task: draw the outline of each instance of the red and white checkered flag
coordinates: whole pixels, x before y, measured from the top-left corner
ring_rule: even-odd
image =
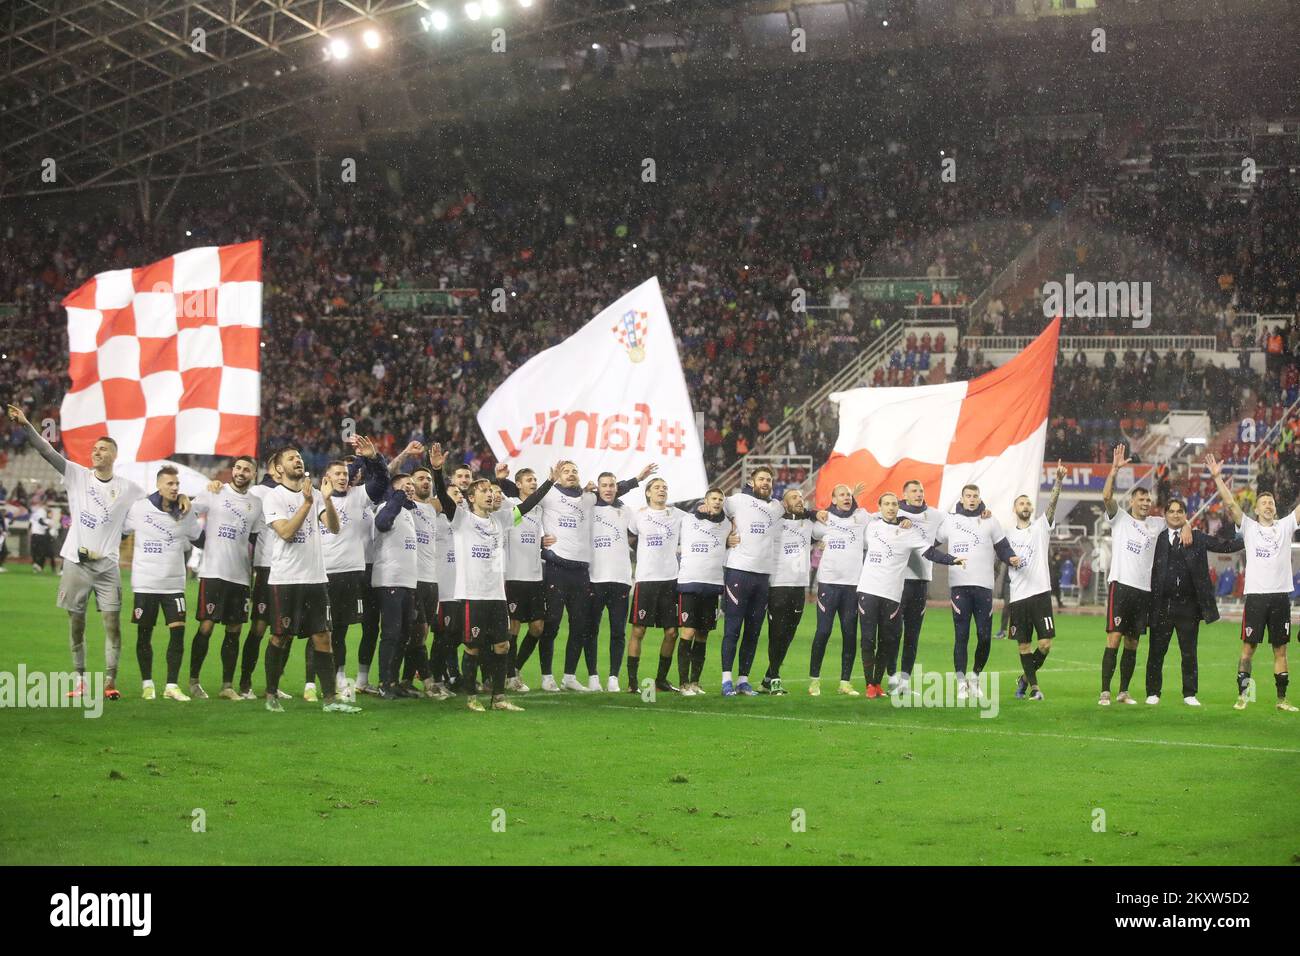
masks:
[[[238,244],[187,250],[141,268],[114,270],[96,275],[62,300],[68,315],[70,389],[63,400],[61,413],[64,450],[69,459],[87,465],[93,440],[107,434],[118,443],[118,462],[157,461],[178,453],[231,455],[256,454],[260,410],[261,240]]]

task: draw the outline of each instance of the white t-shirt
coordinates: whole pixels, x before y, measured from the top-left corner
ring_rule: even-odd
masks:
[[[439,601],[450,601],[454,592],[456,567],[455,541],[450,522],[446,515],[439,513],[437,525],[437,556],[438,562],[436,575],[439,588]]]
[[[780,543],[780,524],[785,510],[782,502],[772,500],[764,501],[749,493],[737,493],[724,499],[724,515],[734,521],[739,539],[738,545],[727,552],[725,568],[768,574],[773,572]]]
[[[328,583],[323,554],[322,541],[317,520],[325,511],[325,500],[318,488],[313,490],[313,502],[311,510],[294,536],[286,542],[275,530],[272,524],[281,520],[291,520],[305,501],[302,493],[280,485],[266,492],[263,499],[264,519],[271,542],[268,584]]]
[[[930,548],[932,543],[916,523],[916,516],[900,512],[899,518],[908,517],[915,523],[908,530],[878,518],[867,525],[867,551],[857,589],[861,593],[876,595],[896,602],[901,601],[904,577],[910,561]]]
[[[677,579],[680,591],[683,585],[698,584],[722,586],[724,579],[724,568],[727,550],[726,540],[730,532],[730,524],[724,515],[721,521],[710,521],[691,514],[682,519],[680,534],[680,559]]]
[[[193,508],[179,520],[169,513],[159,510],[148,497],[135,502],[128,510],[123,530],[134,535],[132,567],[132,590],[137,593],[160,594],[175,594],[185,592],[185,550],[188,542],[198,537],[200,530]]]
[[[253,559],[254,567],[269,567],[274,544],[272,538],[276,536],[267,526],[268,533],[259,536],[254,548]],[[265,521],[266,497],[273,488],[277,486],[263,484],[259,482],[250,488],[250,493],[259,499],[263,506],[263,516]]]
[[[629,515],[628,530],[638,537],[634,581],[676,581],[678,573],[678,548],[682,520],[688,516],[686,512],[671,506],[661,510],[655,510],[647,506],[634,511]]]
[[[64,545],[60,553],[65,560],[78,563],[78,548],[84,548],[93,554],[107,558],[114,564],[118,563],[122,532],[128,511],[134,503],[145,497],[145,492],[133,482],[116,475],[107,482],[101,481],[90,469],[70,461],[65,466],[63,481],[68,493],[71,521]]]
[[[372,587],[397,587],[415,589],[418,578],[419,552],[416,513],[417,508],[409,509],[404,507],[399,510],[389,530],[385,531],[377,527],[371,581]]]
[[[908,519],[916,529],[920,531],[930,546],[947,539],[947,520],[953,516],[928,506],[923,512],[913,513],[899,509],[898,520]],[[921,556],[922,552],[913,551],[904,574],[904,580],[914,580],[933,581],[933,563]]]
[[[413,514],[416,536],[418,556],[417,581],[427,583],[437,583],[438,555],[437,529],[439,513],[431,502],[417,502]]]
[[[812,533],[814,540],[822,540],[824,544],[816,579],[818,584],[855,586],[859,581],[865,554],[866,527],[875,516],[860,507],[847,516],[842,516],[830,511],[826,523],[817,522],[813,523]]]
[[[241,494],[226,483],[216,495],[205,491],[194,498],[192,510],[196,516],[207,515],[205,544],[199,566],[199,577],[204,578],[216,578],[240,585],[249,585],[251,575],[250,536],[255,534],[261,536],[268,534],[263,521],[262,500],[250,491]]]
[[[943,527],[947,542],[946,551],[956,558],[966,559],[966,567],[955,565],[949,568],[949,587],[975,586],[992,590],[994,585],[994,572],[996,555],[993,544],[1005,537],[1005,531],[997,519],[952,513],[947,515]]]
[[[592,555],[589,569],[590,579],[593,583],[616,583],[630,585],[633,579],[633,575],[629,543],[631,532],[632,509],[627,506],[600,505],[593,507],[591,517]]]
[[[510,528],[507,537],[506,581],[541,581],[543,577],[540,542],[543,536],[541,512],[535,508],[522,516],[521,521]],[[510,511],[521,503],[519,498],[506,498],[502,510]]]
[[[1294,512],[1289,512],[1266,528],[1250,516],[1244,516],[1239,528],[1245,544],[1246,563],[1245,594],[1290,594],[1293,589],[1291,562],[1291,543],[1297,528]]]
[[[596,499],[595,493],[580,492],[576,495],[568,495],[557,486],[552,486],[539,505],[544,533],[557,539],[551,550],[559,557],[568,560],[587,563],[592,562],[592,537],[591,522]]]
[[[36,506],[32,508],[29,517],[31,535],[38,536],[48,534],[51,529],[47,511],[43,506]]]
[[[1156,541],[1167,525],[1162,517],[1150,516],[1143,521],[1139,521],[1123,508],[1117,510],[1115,516],[1106,518],[1112,527],[1112,549],[1109,579],[1143,591],[1150,591]]]
[[[1006,536],[1009,544],[1021,562],[1020,568],[1009,566],[1010,601],[1014,603],[1051,590],[1049,559],[1049,532],[1054,526],[1049,524],[1045,514],[1040,514],[1032,520],[1027,528],[1013,527],[1007,530]]]
[[[775,568],[771,574],[769,583],[771,587],[808,587],[810,575],[811,542],[816,522],[803,518],[793,519],[782,517],[779,544]]]
[[[474,515],[469,506],[458,506],[451,521],[457,558],[454,588],[450,599],[478,601],[505,601],[504,579],[505,563],[505,536],[513,521],[513,507],[504,507],[485,518]]]
[[[339,525],[338,535],[330,533],[322,520],[319,528],[327,573],[339,573],[365,570],[365,540],[371,533],[374,518],[369,514],[372,504],[364,486],[350,487],[343,495],[331,494],[331,499],[338,517]]]

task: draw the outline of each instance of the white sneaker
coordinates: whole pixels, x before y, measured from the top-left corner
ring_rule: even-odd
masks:
[[[277,698],[280,700],[287,700],[292,699],[292,695],[283,691],[284,690],[277,689]]]
[[[209,699],[209,696],[198,682],[190,684],[190,697],[193,699]]]
[[[168,683],[165,687],[163,694],[163,698],[183,702],[187,702],[192,699],[183,693],[176,684]]]
[[[1202,706],[1198,699],[1194,696],[1188,696],[1184,698],[1184,703],[1189,706],[1198,707]]]
[[[983,694],[980,688],[979,678],[979,674],[967,674],[968,692],[971,699],[979,700]]]
[[[584,693],[588,693],[588,687],[579,682],[574,675],[564,675],[560,686],[564,690]]]
[[[969,694],[967,679],[965,675],[959,675],[956,684],[956,699],[959,701],[965,701]]]
[[[1159,696],[1154,694],[1148,696],[1145,701],[1146,704],[1151,705],[1158,705],[1160,700]]]
[[[1121,691],[1116,698],[1117,702],[1127,704],[1136,705],[1137,701],[1128,691]]]
[[[602,690],[601,683],[598,675],[590,675],[588,681],[587,690],[590,692],[601,692]]]
[[[1111,695],[1109,691],[1102,691],[1099,697],[1098,704],[1101,706],[1110,706],[1112,702],[1111,699]]]
[[[888,691],[891,693],[897,689],[900,679],[899,674],[895,673],[888,676]]]
[[[559,692],[560,688],[557,684],[553,675],[549,674],[543,676],[541,686],[541,690],[547,692]]]
[[[249,690],[238,695],[240,700],[255,700],[260,699],[251,688]]]
[[[606,692],[613,693],[617,693],[621,690],[617,676],[610,676],[606,683]]]
[[[155,684],[151,681],[143,682],[142,689],[142,699],[147,700],[154,700],[156,696]]]
[[[517,693],[525,694],[529,692],[530,688],[522,682],[521,678],[517,676],[506,679],[506,689],[512,692]]]
[[[679,689],[680,694],[685,697],[692,697],[698,695],[692,684],[686,683],[688,684],[681,685]]]

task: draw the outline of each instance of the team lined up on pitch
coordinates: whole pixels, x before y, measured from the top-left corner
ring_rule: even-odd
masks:
[[[772,472],[755,468],[744,491],[728,496],[712,488],[692,512],[668,505],[668,488],[653,464],[623,482],[608,472],[583,487],[575,463],[561,460],[543,483],[531,469],[476,479],[464,466],[445,476],[446,453],[414,442],[388,463],[365,436],[349,439],[355,454],[331,463],[317,489],[293,447],[272,454],[260,483],[253,458],[236,458],[228,483],[214,481],[192,501],[180,494],[176,468],[161,468],[152,495],[113,472],[117,444],[106,436],[93,444],[90,469],[62,458],[12,404],[8,415],[65,481],[71,515],[58,602],[67,612],[78,695],[84,691],[86,606],[93,590],[105,627],[105,696],[117,698],[121,592],[118,552],[123,535],[134,535],[132,576],[138,659],[145,699],[155,698],[151,637],[160,611],[169,634],[164,699],[207,698],[199,679],[212,632],[221,624],[222,699],[253,700],[252,680],[265,634],[265,707],[282,711],[280,683],[294,637],[307,637],[305,697],[333,713],[355,713],[358,692],[393,699],[424,696],[442,700],[463,692],[470,710],[486,710],[477,694],[489,692],[493,710],[519,711],[507,693],[528,693],[518,671],[537,652],[544,691],[600,692],[597,637],[606,612],[611,620],[607,692],[617,692],[625,654],[629,691],[638,692],[641,649],[647,629],[663,630],[654,682],[659,691],[701,696],[708,637],[723,613],[722,696],[785,695],[781,670],[804,610],[814,541],[824,548],[817,574],[817,624],[810,657],[810,695],[821,695],[820,668],[837,618],[842,640],[839,693],[859,697],[851,676],[860,650],[868,700],[908,694],[934,562],[949,565],[958,697],[977,698],[991,649],[993,577],[997,560],[1009,564],[1011,628],[1023,665],[1015,696],[1043,701],[1038,679],[1055,635],[1048,562],[1050,536],[1064,472],[1059,463],[1047,512],[1036,517],[1031,495],[1014,500],[1015,525],[1007,530],[983,505],[978,487],[967,485],[952,513],[929,508],[919,480],[879,497],[877,513],[856,505],[863,487],[837,486],[827,510],[809,509],[794,488],[772,500]],[[1183,501],[1166,502],[1164,518],[1152,516],[1150,493],[1135,488],[1127,512],[1114,501],[1114,478],[1128,462],[1119,445],[1102,495],[1113,536],[1100,705],[1109,705],[1117,662],[1122,682],[1117,700],[1128,704],[1139,636],[1151,628],[1146,703],[1159,703],[1163,658],[1175,631],[1183,659],[1183,700],[1197,707],[1196,639],[1200,622],[1218,619],[1205,553],[1246,550],[1247,578],[1237,709],[1248,702],[1253,652],[1268,632],[1280,710],[1297,711],[1286,699],[1291,542],[1300,509],[1279,518],[1271,494],[1260,492],[1254,518],[1241,514],[1212,457],[1206,460],[1241,534],[1227,544],[1191,530]],[[201,548],[196,631],[191,646],[188,696],[179,686],[186,616],[185,553],[191,542]],[[767,668],[757,688],[750,681],[764,616],[769,623]],[[347,633],[361,624],[356,682],[346,676]],[[569,626],[561,681],[554,676],[554,644],[566,613]],[[619,497],[644,482],[646,506],[633,509]],[[675,656],[678,684],[668,680]],[[576,676],[585,660],[587,684]]]

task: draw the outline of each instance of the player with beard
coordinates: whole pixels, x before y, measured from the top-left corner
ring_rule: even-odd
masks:
[[[272,633],[266,656],[267,683],[266,708],[273,713],[284,711],[278,699],[278,684],[293,636],[309,637],[313,645],[316,673],[321,686],[325,712],[355,714],[361,709],[335,699],[335,669],[331,643],[331,615],[320,528],[322,524],[333,534],[339,534],[340,523],[331,498],[314,489],[299,452],[291,447],[277,452],[276,462],[284,481],[266,494],[264,501],[264,521],[275,534],[269,575]]]
[[[560,690],[552,672],[554,643],[564,614],[568,614],[569,636],[565,651],[564,689],[584,692],[589,689],[576,680],[576,667],[589,636],[592,599],[590,573],[592,554],[592,519],[597,497],[594,485],[584,489],[579,481],[578,468],[572,460],[559,463],[560,474],[541,503],[543,529],[546,535],[555,538],[553,546],[542,550],[547,612],[546,623],[539,639],[535,641],[529,635],[519,647],[517,665],[521,670],[534,649],[538,648],[542,672],[542,690],[554,692]],[[617,483],[617,491],[620,497],[656,471],[652,463],[644,468],[638,478]]]
[[[535,510],[526,515],[507,532],[506,573],[505,584],[509,617],[510,649],[508,660],[507,690],[519,693],[528,693],[529,689],[521,680],[517,667],[518,642],[517,635],[522,625],[535,641],[541,635],[545,621],[545,598],[541,555],[542,527],[539,513]],[[523,468],[516,472],[513,482],[509,478],[509,465],[499,462],[495,473],[511,507],[516,507],[522,499],[529,497],[538,488],[538,478],[531,468]]]
[[[334,461],[327,466],[325,474],[329,495],[339,519],[339,532],[333,535],[324,524],[319,525],[329,589],[332,624],[331,644],[336,667],[335,681],[338,694],[345,700],[355,700],[355,694],[346,677],[346,636],[350,626],[363,621],[367,583],[365,544],[371,528],[373,508],[385,492],[385,484],[375,465],[382,466],[372,440],[359,436],[353,443],[359,455],[351,461]],[[317,698],[314,682],[309,679],[304,689],[304,700],[313,701]]]
[[[916,556],[950,566],[964,564],[964,560],[939,551],[922,526],[903,527],[901,515],[899,501],[894,494],[887,492],[878,498],[879,518],[866,525],[866,554],[858,587],[858,616],[861,638],[862,663],[867,684],[865,696],[870,700],[887,696],[880,686],[888,662],[897,650],[902,622],[902,600],[907,570]],[[893,694],[907,694],[906,686],[901,680]]]
[[[1103,502],[1112,533],[1112,548],[1107,599],[1106,646],[1103,656],[1099,705],[1111,705],[1111,688],[1121,636],[1124,641],[1123,657],[1120,662],[1121,686],[1117,701],[1135,706],[1138,701],[1129,694],[1128,688],[1135,669],[1138,643],[1149,624],[1151,605],[1151,582],[1156,540],[1167,526],[1162,518],[1150,515],[1152,502],[1150,492],[1143,488],[1134,488],[1130,495],[1130,511],[1120,509],[1114,499],[1114,486],[1119,470],[1131,463],[1125,456],[1125,445],[1119,444],[1113,451],[1112,466],[1103,487]]]
[[[464,685],[470,710],[485,710],[475,695],[476,686],[472,669],[480,665],[492,687],[492,710],[521,711],[504,696],[509,642],[504,581],[506,531],[541,502],[550,491],[559,468],[552,470],[552,478],[517,506],[491,511],[495,492],[486,478],[471,483],[465,504],[458,506],[449,494],[442,474],[443,454],[439,445],[433,444],[430,454],[435,490],[456,539],[456,577],[454,591],[448,596],[450,624],[466,647]]]
[[[455,638],[450,619],[450,595],[454,592],[456,575],[455,542],[450,523],[439,502],[436,545],[438,589],[440,598],[437,616],[433,625],[434,640],[430,666],[435,678],[436,688],[440,697],[453,697],[460,678],[455,672],[460,666],[456,653]],[[460,488],[453,484],[448,487],[448,494],[459,507],[464,501]]]
[[[697,510],[682,521],[681,530],[680,561],[677,580],[680,639],[678,645],[678,672],[680,691],[684,697],[706,694],[700,685],[706,654],[708,633],[716,626],[719,599],[723,591],[724,567],[728,548],[739,544],[739,536],[731,533],[723,511],[724,495],[719,488],[709,488]]]
[[[610,692],[620,692],[618,674],[623,664],[630,604],[629,599],[633,578],[629,544],[632,538],[630,527],[631,510],[618,495],[618,481],[612,472],[603,472],[597,478],[597,498],[592,515],[592,561],[590,567],[593,607],[586,652],[589,672],[588,689],[597,691],[601,690],[596,665],[598,640],[603,616],[608,612],[610,632],[609,647],[609,674],[605,689]],[[550,538],[543,538],[543,545],[549,547],[554,543]],[[638,690],[635,679],[628,691]],[[636,670],[630,660],[628,669]]]
[[[404,667],[413,675],[418,673],[423,683],[425,696],[439,701],[453,696],[439,686],[435,667],[426,642],[430,632],[439,620],[438,606],[440,602],[438,578],[440,550],[441,505],[433,495],[432,472],[428,466],[421,465],[412,470],[410,492],[416,504],[414,515],[419,559],[415,600],[416,618],[412,638],[408,645]],[[403,683],[412,690],[414,685],[408,680]]]
[[[653,478],[645,488],[646,506],[631,512],[628,517],[628,531],[637,536],[637,554],[629,622],[631,630],[627,653],[629,691],[638,687],[637,669],[642,641],[648,628],[662,628],[664,635],[660,649],[655,688],[662,692],[677,692],[678,688],[669,683],[668,677],[676,644],[679,613],[677,597],[678,547],[682,520],[688,516],[687,512],[667,505],[668,487],[664,478]]]
[[[1253,657],[1266,632],[1274,655],[1274,675],[1278,710],[1290,713],[1300,710],[1287,699],[1289,679],[1287,648],[1290,638],[1290,596],[1292,587],[1291,545],[1300,521],[1300,506],[1279,518],[1275,498],[1271,492],[1259,492],[1255,503],[1256,518],[1246,516],[1222,477],[1220,463],[1211,455],[1205,459],[1222,501],[1244,541],[1246,554],[1245,605],[1242,621],[1242,654],[1237,675],[1238,698],[1233,709],[1243,710],[1248,704]]]
[[[995,556],[1013,568],[1019,566],[1019,560],[1008,543],[1002,526],[984,507],[978,485],[966,484],[954,512],[947,516],[945,526],[949,553],[966,559],[966,564],[949,572],[950,600],[953,609],[954,639],[953,659],[959,701],[982,696],[979,680],[991,652],[992,630],[992,610]],[[968,651],[971,623],[975,624],[977,643],[973,666],[970,670]]]
[[[773,474],[765,465],[751,472],[748,488],[724,500],[724,513],[732,522],[739,541],[727,554],[724,575],[722,663],[722,696],[756,696],[757,692],[748,681],[748,673],[756,655],[764,616],[767,612],[770,576],[775,569],[785,509],[783,502],[772,500]],[[739,680],[734,682],[732,668],[739,650]]]
[[[895,642],[891,656],[887,663],[890,680],[889,691],[900,690],[907,693],[910,674],[918,653],[920,635],[928,597],[928,587],[933,578],[932,563],[922,558],[918,552],[913,552],[904,573],[904,581],[901,599],[901,642]],[[924,487],[920,480],[912,479],[904,483],[903,492],[904,500],[899,506],[900,515],[907,519],[933,544],[944,539],[944,531],[947,515],[926,505]],[[902,661],[896,659],[901,648]]]
[[[1052,493],[1045,514],[1033,518],[1034,500],[1030,495],[1019,495],[1012,506],[1017,521],[1005,538],[1020,561],[1010,566],[1007,574],[1010,599],[1007,605],[1010,637],[1017,641],[1023,674],[1017,681],[1016,699],[1044,700],[1036,677],[1050,652],[1055,633],[1049,574],[1050,535],[1066,469],[1058,461]],[[1036,631],[1037,647],[1032,646]]]
[[[775,541],[777,548],[776,564],[770,579],[767,608],[769,626],[768,654],[769,664],[761,685],[767,693],[779,696],[786,695],[780,676],[780,668],[792,642],[805,607],[811,568],[811,546],[815,525],[806,520],[812,515],[805,508],[801,490],[792,488],[785,491],[782,497],[784,510],[779,540]]]
[[[270,558],[273,547],[274,534],[260,534],[254,546],[253,557],[253,582],[251,598],[252,622],[242,650],[239,687],[240,697],[247,700],[257,699],[251,688],[253,674],[258,662],[264,634],[270,623],[270,589],[269,584]],[[264,521],[266,497],[272,489],[279,487],[282,474],[277,464],[278,452],[273,454],[265,461],[265,474],[262,480],[250,488],[250,493],[262,503]],[[289,699],[290,695],[277,691],[277,698]]]
[[[230,483],[213,482],[192,501],[195,516],[207,516],[204,547],[199,567],[199,588],[196,612],[197,628],[191,643],[190,697],[201,699],[209,697],[200,684],[201,669],[207,653],[211,635],[217,624],[223,624],[224,632],[220,652],[222,675],[220,699],[241,700],[233,685],[239,655],[241,630],[248,619],[251,572],[250,542],[254,547],[259,535],[265,532],[261,499],[250,493],[257,471],[256,461],[248,456],[241,456],[232,463]]]
[[[875,516],[857,505],[856,498],[864,489],[862,483],[853,488],[840,483],[832,491],[830,508],[825,511],[825,523],[814,527],[813,538],[822,542],[823,550],[816,578],[817,624],[811,647],[809,696],[821,696],[820,671],[826,648],[838,616],[842,639],[841,667],[839,693],[849,696],[858,696],[850,681],[857,654],[857,587],[864,557],[865,527]]]
[[[372,584],[381,596],[381,633],[379,647],[381,696],[387,700],[418,697],[417,692],[398,681],[399,672],[416,620],[415,598],[419,572],[419,552],[415,512],[419,509],[410,495],[412,480],[407,474],[394,475],[375,517],[376,541]]]
[[[119,699],[116,681],[121,642],[120,627],[121,587],[119,556],[121,533],[129,508],[145,494],[138,485],[114,474],[113,465],[117,456],[117,444],[110,436],[97,439],[91,447],[91,469],[69,461],[56,451],[32,425],[18,405],[7,406],[8,419],[24,429],[30,445],[62,476],[68,495],[71,524],[60,556],[64,559],[57,604],[69,614],[69,640],[77,679],[69,697],[81,697],[85,690],[85,620],[89,593],[94,590],[105,630],[105,697]]]
[[[184,646],[185,604],[185,550],[187,543],[198,538],[200,531],[196,518],[185,496],[180,495],[179,472],[174,466],[164,465],[157,472],[155,493],[134,503],[129,510],[123,528],[123,534],[133,534],[132,586],[137,637],[136,651],[142,677],[144,700],[153,700],[155,696],[152,668],[153,657],[151,635],[160,610],[170,634],[166,655],[167,677],[163,698],[179,701],[190,701],[178,686]]]

